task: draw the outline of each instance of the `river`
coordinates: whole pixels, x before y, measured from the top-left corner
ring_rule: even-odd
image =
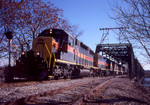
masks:
[[[143,85],[146,86],[150,87],[150,78],[146,77],[145,77],[143,81]]]

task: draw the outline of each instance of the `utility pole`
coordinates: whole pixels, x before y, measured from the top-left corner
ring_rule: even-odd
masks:
[[[10,42],[13,37],[12,34],[12,32],[10,31],[6,32],[5,34],[7,38],[8,40],[9,38],[8,48],[9,46],[9,68],[11,65],[11,55]]]
[[[7,31],[5,34],[7,38],[8,39],[9,39],[8,45],[9,49],[8,47],[9,51],[9,64],[7,68],[6,66],[4,72],[5,74],[5,82],[12,82],[13,80],[13,71],[11,65],[11,53],[10,42],[13,37],[12,32],[13,31]]]
[[[100,31],[104,30],[103,31],[103,32],[100,43],[101,45],[109,34],[109,30],[118,30],[122,31],[124,29],[129,29],[129,27],[115,27],[113,28],[100,28]]]
[[[129,27],[116,27],[112,28],[100,28],[100,31],[104,31],[103,32],[100,43],[101,45],[109,34],[109,30],[119,30],[121,34],[121,31],[122,33],[123,29],[129,29]],[[113,69],[112,67],[113,71],[113,75],[115,78],[115,76],[114,72],[115,74],[114,69],[115,63],[113,62],[112,66],[113,64]],[[119,44],[120,42],[120,35],[119,36]],[[103,51],[102,52],[103,54]],[[108,52],[109,52],[109,51],[108,50]],[[110,58],[110,55],[109,56]]]

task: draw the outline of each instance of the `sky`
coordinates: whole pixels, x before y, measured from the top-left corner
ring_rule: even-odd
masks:
[[[79,30],[79,31],[83,31],[83,33],[78,39],[87,45],[94,51],[95,51],[96,44],[100,44],[99,43],[101,39],[102,33],[104,31],[100,31],[99,28],[114,27],[115,27],[115,22],[111,19],[110,18],[107,13],[111,14],[110,6],[110,2],[111,4],[112,0],[50,0],[54,5],[63,10],[64,10],[64,18],[66,18],[71,24],[76,25],[78,26]],[[110,38],[109,39],[111,38],[112,43],[116,43],[116,41],[113,34],[115,33],[111,32],[110,34],[112,34],[111,36],[109,35]],[[111,37],[112,35],[114,37]]]
[[[116,25],[114,20],[113,20],[109,17],[114,15],[115,14],[111,11],[111,7],[117,3],[115,2],[119,2],[122,0],[42,0],[46,2],[49,1],[50,1],[57,7],[63,10],[64,10],[64,18],[66,18],[72,25],[76,25],[78,26],[80,31],[83,31],[83,33],[78,39],[87,45],[94,51],[95,51],[96,45],[100,43],[103,32],[103,31],[98,30],[101,28],[109,28],[120,27]],[[109,34],[106,39],[105,43],[119,43],[118,38],[117,40],[118,36],[112,31],[109,31]],[[146,69],[150,68],[145,62],[142,66]],[[143,59],[142,56],[138,56],[139,60],[142,59]]]

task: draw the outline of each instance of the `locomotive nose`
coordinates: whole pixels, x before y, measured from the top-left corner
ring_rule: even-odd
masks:
[[[38,38],[34,39],[32,47],[32,50],[36,52],[35,53],[38,57],[39,55],[43,58],[49,58],[51,56],[52,50],[52,44],[53,38],[51,37],[47,37],[39,36],[41,37],[36,37]]]

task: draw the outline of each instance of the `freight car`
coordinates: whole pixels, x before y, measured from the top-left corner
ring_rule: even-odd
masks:
[[[26,52],[22,51],[21,56],[16,62],[15,66],[11,68],[12,72],[11,76],[6,76],[6,80],[10,80],[11,77],[25,78],[33,80],[40,80],[47,79],[50,77],[52,77],[56,79],[62,78],[75,77],[80,77],[94,75],[103,75],[101,76],[108,75],[112,75],[112,69],[111,60],[108,59],[103,57],[98,54],[96,54],[86,45],[82,42],[81,42],[65,31],[60,29],[46,29],[39,34],[37,38],[34,39],[32,45],[32,49]]]

